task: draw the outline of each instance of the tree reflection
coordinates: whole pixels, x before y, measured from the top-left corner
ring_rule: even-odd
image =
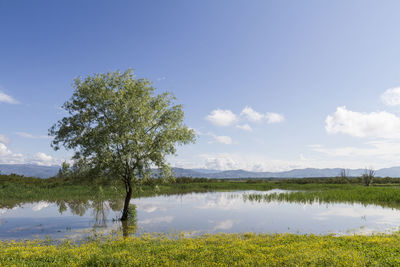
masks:
[[[137,216],[136,205],[132,204],[130,204],[128,210],[128,219],[126,220],[121,221],[122,235],[125,237],[135,234],[135,233],[137,229]]]
[[[92,200],[61,200],[54,202],[58,206],[58,210],[61,215],[64,212],[69,209],[72,214],[82,216],[91,208],[93,219],[94,219],[93,228],[107,228],[108,216],[110,210],[115,211],[121,211],[123,207],[124,201],[121,199],[117,199],[107,200],[98,197]],[[129,215],[128,220],[124,221],[120,221],[117,223],[121,223],[120,229],[124,237],[129,235],[133,235],[136,231],[137,225],[137,216],[136,205],[132,204],[129,207]]]
[[[109,209],[108,203],[106,201],[97,199],[93,201],[91,206],[94,219],[94,223],[93,228],[106,228],[107,226],[107,212]]]

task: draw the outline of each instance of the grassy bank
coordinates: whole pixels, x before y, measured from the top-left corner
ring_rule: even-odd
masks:
[[[232,266],[236,265],[245,266],[302,266],[306,265],[321,266],[398,266],[400,262],[400,248],[399,235],[361,236],[346,236],[342,237],[286,234],[266,235],[244,234],[221,234],[190,238],[183,238],[171,239],[160,237],[145,236],[141,237],[117,238],[77,245],[66,243],[59,245],[48,245],[43,241],[15,242],[0,242],[0,265],[35,266],[173,266],[179,265],[202,266]]]

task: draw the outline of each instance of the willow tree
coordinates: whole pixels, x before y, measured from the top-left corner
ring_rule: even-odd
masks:
[[[168,92],[157,94],[149,81],[145,79],[136,79],[132,71],[128,69],[125,73],[113,72],[77,78],[73,82],[74,92],[72,96],[62,107],[68,114],[49,129],[49,135],[54,137],[51,145],[56,151],[62,146],[75,152],[73,157],[74,161],[82,163],[90,169],[102,171],[111,179],[119,179],[125,186],[126,195],[121,220],[126,220],[128,216],[128,209],[133,190],[143,179],[149,178],[153,168],[157,167],[164,176],[170,176],[169,168],[165,156],[176,153],[176,146],[193,142],[195,138],[194,132],[184,124],[184,113],[181,105],[176,105],[174,96]]]

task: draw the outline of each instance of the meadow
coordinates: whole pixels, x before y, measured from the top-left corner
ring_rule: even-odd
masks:
[[[328,235],[324,236],[284,234],[262,234],[258,235],[250,233],[246,234],[226,234],[208,235],[191,238],[179,236],[175,238],[147,235],[139,237],[113,238],[95,240],[79,245],[69,242],[65,242],[58,245],[49,245],[46,241],[0,242],[0,266],[31,266],[183,266],[309,266],[398,266],[400,262],[400,246],[398,234],[388,235],[362,236],[345,236],[337,237]]]

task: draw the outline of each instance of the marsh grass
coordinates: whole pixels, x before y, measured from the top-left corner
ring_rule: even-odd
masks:
[[[400,208],[400,189],[398,179],[384,178],[376,180],[374,186],[364,187],[360,179],[352,178],[350,184],[339,178],[321,179],[299,179],[277,180],[248,179],[230,180],[179,178],[173,183],[162,183],[156,180],[150,185],[145,184],[135,191],[133,197],[142,197],[158,195],[184,194],[198,192],[249,190],[265,191],[275,189],[295,190],[299,192],[266,195],[262,194],[253,194],[246,196],[249,201],[270,201],[274,200],[294,202],[320,202],[325,203],[340,202],[372,204],[395,208]],[[101,198],[105,200],[115,200],[123,198],[124,190],[120,184],[114,184],[102,179],[95,180],[83,179],[78,180],[59,178],[44,179],[24,177],[16,175],[0,175],[0,208],[11,208],[24,203],[42,201],[54,202],[67,200],[71,201],[84,202],[98,197],[101,191]]]
[[[354,186],[333,186],[328,188],[324,187],[311,189],[305,187],[301,189],[306,189],[308,190],[287,193],[259,194],[243,194],[244,200],[261,202],[280,201],[306,203],[360,203],[366,205],[370,204],[399,209],[400,207],[400,189],[397,187],[376,187]]]

